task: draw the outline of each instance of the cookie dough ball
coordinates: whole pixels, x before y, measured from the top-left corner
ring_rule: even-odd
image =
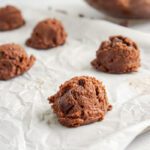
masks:
[[[38,23],[34,29],[30,39],[29,38],[26,42],[27,46],[37,49],[47,49],[59,46],[64,44],[66,40],[67,35],[61,22],[55,19],[49,19],[42,21]]]
[[[84,0],[93,7],[100,11],[106,12],[105,13],[115,17],[125,18],[136,19],[149,19],[150,17],[150,1],[148,0]]]
[[[97,121],[101,121],[106,113],[108,111],[112,108],[111,107],[108,102],[106,93],[105,88],[102,84],[102,82],[100,82],[94,78],[92,77],[82,76],[80,77],[75,77],[61,85],[58,92],[54,95],[48,98],[50,103],[52,103],[52,107],[57,116],[60,123],[65,126],[70,127],[75,127],[92,123]]]
[[[24,49],[18,45],[16,44],[7,44],[3,45],[0,45],[0,80],[7,80],[22,74],[28,70],[30,69],[33,64],[35,60],[35,57],[31,55],[32,56],[28,57]]]
[[[110,73],[115,73],[117,74],[134,72],[137,71],[140,66],[140,51],[136,43],[134,42],[130,39],[126,37],[120,36],[111,36],[108,41],[106,41],[102,42],[102,43],[96,54],[96,59],[91,62],[92,66],[98,70]]]
[[[24,25],[25,23],[25,22],[22,16],[21,11],[17,8],[13,6],[8,5],[8,6],[1,8],[0,9],[0,31],[4,31],[11,30],[18,28]]]

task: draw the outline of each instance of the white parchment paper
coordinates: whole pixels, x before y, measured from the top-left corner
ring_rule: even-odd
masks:
[[[140,134],[150,126],[150,35],[131,30],[103,21],[90,20],[82,18],[77,18],[66,15],[63,15],[52,11],[32,9],[28,7],[22,7],[22,11],[26,21],[26,25],[23,27],[17,30],[6,32],[0,32],[0,44],[5,43],[14,42],[24,46],[28,54],[33,54],[36,56],[37,60],[31,70],[23,75],[9,81],[0,81],[0,150],[123,150],[133,141],[136,136]],[[109,97],[109,101],[113,106],[113,110],[108,113],[103,121],[89,125],[76,128],[68,128],[64,127],[59,124],[48,103],[47,97],[53,94],[57,91],[60,84],[76,75],[86,75],[93,76],[100,80],[102,80],[106,86]],[[95,54],[101,42],[111,36],[109,35],[121,34],[129,37],[135,40],[140,45],[142,60],[142,65],[139,72],[130,74],[120,75],[115,75],[98,72],[91,67],[90,62],[95,58]],[[45,51],[39,51],[29,48],[24,45],[25,41],[30,35],[34,26],[40,21],[50,17],[55,17],[62,21],[68,34],[68,38],[67,42],[64,46]]]

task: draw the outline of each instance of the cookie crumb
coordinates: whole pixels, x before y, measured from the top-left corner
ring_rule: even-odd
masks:
[[[86,16],[84,14],[80,14],[78,15],[80,18],[84,18]]]
[[[55,10],[58,12],[64,14],[68,14],[68,12],[64,10],[58,9]]]
[[[121,22],[118,24],[125,27],[129,27],[129,21],[127,20],[125,20]]]

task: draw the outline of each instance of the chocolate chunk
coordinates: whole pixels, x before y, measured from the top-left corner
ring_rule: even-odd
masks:
[[[81,18],[84,18],[86,16],[82,14],[77,15]]]
[[[80,81],[79,79],[79,85],[84,87],[85,83],[85,80],[81,79]]]
[[[72,93],[67,92],[67,94],[66,94],[59,99],[59,105],[62,112],[67,115],[68,113],[69,115],[69,113],[72,109],[74,106],[74,104],[71,104],[73,103],[66,98],[67,97],[71,97],[71,95],[68,95]]]
[[[24,25],[25,23],[25,22],[22,16],[21,11],[17,8],[13,6],[8,5],[8,6],[0,8],[0,31],[4,31],[11,30],[18,28]]]
[[[55,19],[48,19],[43,21],[42,21],[38,23],[34,29],[32,34],[30,38],[26,41],[27,46],[37,49],[47,49],[55,47],[62,45],[66,42],[66,39],[67,35],[61,22]]]
[[[0,80],[7,80],[15,77],[22,74],[28,70],[30,69],[33,64],[35,60],[35,57],[31,55],[32,56],[28,57],[24,49],[18,45],[16,44],[3,44],[5,45],[0,45]]]
[[[113,36],[109,38],[109,41],[106,41],[102,42],[102,43],[96,54],[96,59],[94,59],[91,63],[95,69],[106,72],[113,73],[126,73],[133,72],[137,71],[140,66],[140,51],[136,43],[131,40],[131,39],[121,36]]]
[[[111,109],[111,105],[109,105],[105,89],[101,82],[92,77],[82,76],[80,77],[75,77],[61,85],[59,91],[54,95],[49,97],[48,99],[51,104],[52,102],[52,107],[54,112],[57,116],[60,123],[65,126],[70,127],[75,127],[88,124],[91,123],[102,120],[109,109],[110,111]]]

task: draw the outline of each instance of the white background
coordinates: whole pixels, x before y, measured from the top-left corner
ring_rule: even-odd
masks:
[[[65,10],[70,14],[68,15],[76,16],[79,14],[84,14],[84,16],[89,17],[93,17],[97,19],[102,19],[111,20],[119,22],[122,22],[119,20],[115,20],[111,18],[109,18],[99,13],[93,9],[88,6],[83,0],[45,0],[7,0],[0,0],[0,5],[7,4],[5,3],[10,3],[13,1],[17,2],[15,3],[20,3],[28,5],[35,7],[40,7],[43,9],[48,9],[48,7],[52,7],[51,8],[56,10],[58,9],[61,10]],[[148,132],[136,138],[127,149],[128,150],[150,150],[150,132]],[[150,33],[150,21],[129,21],[130,26],[129,27],[140,31]]]

